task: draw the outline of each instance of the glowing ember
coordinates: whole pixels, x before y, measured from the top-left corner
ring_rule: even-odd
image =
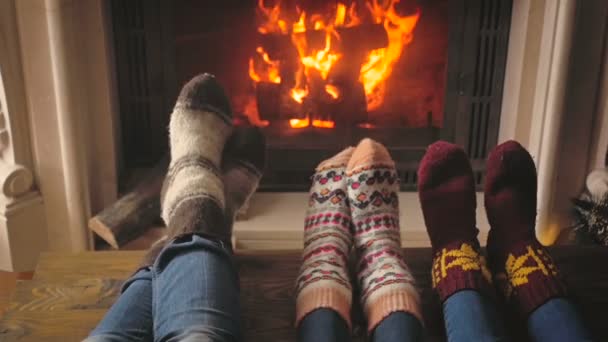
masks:
[[[289,122],[291,128],[298,129],[309,127],[312,126],[318,128],[323,128],[330,129],[335,127],[335,122],[330,120],[321,120],[315,119],[311,121],[309,117],[304,118],[306,119],[290,119]]]
[[[333,128],[335,127],[335,123],[334,121],[326,120],[313,120],[312,125],[314,126],[312,127],[323,128]]]
[[[370,129],[376,127],[373,124],[369,123],[362,123],[358,125],[361,128],[365,128]]]
[[[256,84],[262,82],[279,84],[287,90],[290,98],[297,104],[303,104],[305,99],[311,96],[318,96],[324,92],[334,100],[346,95],[338,86],[331,84],[329,79],[335,67],[350,57],[342,47],[341,31],[361,25],[373,25],[386,32],[386,45],[376,45],[359,57],[361,65],[359,69],[358,80],[363,86],[368,112],[372,112],[380,107],[385,99],[387,79],[391,76],[395,64],[402,56],[403,48],[413,40],[413,32],[420,16],[419,10],[409,15],[400,15],[394,7],[400,0],[366,0],[365,6],[357,7],[358,2],[354,2],[349,6],[339,2],[331,11],[324,13],[309,13],[297,7],[295,16],[283,7],[281,0],[276,0],[272,6],[266,6],[265,0],[258,0],[258,6],[262,21],[257,29],[261,35],[287,37],[287,41],[291,43],[297,52],[299,58],[294,68],[284,67],[285,60],[275,59],[261,45],[256,49],[256,53],[249,61],[249,76]],[[290,119],[290,125],[294,128],[313,127],[330,128],[335,127],[335,122],[330,120],[319,120],[307,113],[307,119]],[[283,84],[284,80],[291,80],[289,84]],[[285,65],[293,65],[293,60]]]
[[[305,128],[309,126],[310,126],[310,120],[308,117],[304,119],[290,119],[289,122],[291,127],[294,128]]]

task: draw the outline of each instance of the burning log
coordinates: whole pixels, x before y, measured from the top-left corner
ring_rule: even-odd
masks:
[[[292,119],[309,120],[305,127],[317,120],[318,124],[326,128],[337,123],[346,125],[365,121],[367,117],[365,92],[362,85],[358,80],[358,70],[353,69],[337,68],[337,72],[333,73],[329,82],[323,79],[317,71],[312,70],[308,76],[307,91],[300,101],[296,101],[297,96],[293,95],[292,87],[284,84],[264,83],[257,83],[256,94],[259,114],[262,119],[270,121],[280,119],[288,120]]]
[[[304,103],[300,103],[295,100],[291,94],[290,89],[284,87],[282,92],[281,92],[279,109],[281,118],[286,119],[291,119],[295,118],[300,119],[304,119],[306,116],[306,112],[305,108]]]
[[[256,85],[256,93],[257,107],[260,118],[264,120],[275,120],[280,118],[281,92],[281,84],[262,82]]]
[[[276,34],[258,34],[257,40],[259,45],[266,51],[271,59],[276,60],[290,60],[297,57],[297,52],[295,48],[292,43],[290,35]]]
[[[119,249],[127,243],[145,232],[160,220],[160,193],[163,181],[166,174],[169,162],[168,156],[164,156],[158,164],[146,174],[140,183],[131,191],[124,195],[113,204],[105,209],[89,220],[89,228],[97,234],[115,249]]]
[[[349,54],[356,50],[368,52],[377,49],[387,47],[389,42],[386,30],[382,24],[371,24],[369,25],[361,25],[348,28],[338,28],[337,31],[341,39],[339,40],[343,43],[339,46],[339,51],[345,53]]]
[[[331,113],[331,120],[335,121],[336,125],[343,126],[362,122],[367,119],[366,103],[366,99],[362,83],[354,81],[356,82],[341,83],[340,85],[334,86],[339,90],[340,96],[336,99],[333,98],[329,101],[323,101],[319,109],[323,113]]]
[[[263,119],[271,121],[279,118],[293,120],[298,129],[310,126],[330,128],[340,121],[343,125],[367,121],[367,103],[365,90],[360,81],[361,68],[365,63],[371,51],[388,46],[389,42],[387,31],[383,24],[366,23],[348,27],[342,26],[303,31],[290,34],[268,33],[259,35],[258,53],[266,53],[262,57],[266,62],[268,67],[275,71],[280,68],[279,84],[268,84],[258,81],[256,91],[258,103],[258,111]],[[299,67],[305,67],[305,79],[296,83],[296,78],[302,77]],[[300,53],[307,56],[299,56],[298,49]]]

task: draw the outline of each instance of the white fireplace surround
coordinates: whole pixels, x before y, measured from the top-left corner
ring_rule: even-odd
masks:
[[[91,234],[87,227],[88,217],[116,199],[117,170],[121,161],[114,61],[107,0],[0,0],[0,251],[0,269],[25,270],[33,268],[40,250],[82,251],[91,248]],[[514,0],[499,140],[516,139],[529,149],[537,164],[539,179],[537,235],[543,243],[550,244],[556,240],[562,228],[568,225],[568,198],[578,193],[588,171],[601,165],[608,140],[608,75],[599,73],[606,64],[603,48],[605,23],[596,17],[606,14],[606,5],[599,1],[582,6],[575,0]],[[252,248],[272,246],[279,248],[299,247],[301,243],[301,229],[306,194],[260,194],[252,202],[248,220],[239,222],[235,228],[237,247]],[[401,193],[404,245],[417,246],[429,245],[415,193]],[[477,210],[483,241],[488,228],[482,210]],[[576,34],[596,32],[596,36],[583,42],[573,39]]]

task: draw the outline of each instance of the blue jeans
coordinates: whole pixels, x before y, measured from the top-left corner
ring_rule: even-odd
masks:
[[[506,332],[503,319],[494,302],[478,292],[471,290],[465,290],[456,293],[448,298],[443,305],[447,339],[452,342],[469,341],[509,341]],[[590,334],[586,329],[574,307],[570,302],[562,298],[556,298],[550,300],[532,313],[528,318],[527,323],[530,340],[541,342],[550,341],[565,342],[592,341]],[[319,342],[350,341],[350,332],[346,323],[338,314],[330,309],[318,309],[305,317],[298,329],[298,340],[302,342]],[[396,312],[384,319],[373,332],[372,342],[423,341],[424,337],[423,327],[415,317],[409,314],[401,312]]]
[[[451,295],[443,304],[443,309],[447,339],[449,342],[470,341],[482,342],[491,341],[508,341],[502,317],[498,311],[494,302],[476,291],[470,290],[463,290]]]
[[[298,341],[305,342],[333,342],[337,341],[341,342],[351,340],[351,334],[346,322],[334,310],[322,308],[324,309],[318,309],[309,314],[303,319],[298,328]],[[422,325],[416,317],[408,313],[402,312],[394,312],[381,321],[372,333],[372,341],[377,342],[400,342],[423,341],[424,335],[424,330]]]
[[[122,292],[119,298],[106,314],[102,320],[86,340],[87,342],[100,341],[114,342],[127,341],[151,341],[153,334],[152,299],[152,284],[153,274],[150,268],[145,268],[136,273],[123,285]]]
[[[581,318],[576,309],[570,302],[563,298],[554,298],[535,310],[530,316],[527,321],[529,335],[532,341],[554,341],[558,342],[563,341],[593,341],[590,333],[583,323]]]
[[[177,239],[162,251],[151,269],[141,270],[128,281],[121,295],[86,341],[212,341],[238,341],[242,340],[241,333],[238,275],[232,261],[228,246],[196,235],[191,235]]]
[[[456,293],[447,299],[443,306],[446,330],[448,341],[508,341],[502,317],[493,301],[475,291],[465,290]],[[531,341],[546,342],[544,341],[561,342],[592,341],[589,333],[585,328],[580,317],[572,303],[562,298],[553,298],[531,313],[527,320],[528,333]]]

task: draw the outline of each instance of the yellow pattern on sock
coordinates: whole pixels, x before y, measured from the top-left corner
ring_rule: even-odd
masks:
[[[464,271],[475,270],[481,270],[483,277],[491,283],[491,275],[486,264],[485,258],[481,255],[470,245],[464,242],[459,249],[449,249],[443,248],[440,254],[434,258],[432,275],[433,287],[437,287],[440,282],[447,277],[448,270],[452,268],[459,268]]]
[[[552,275],[556,275],[557,271],[555,266],[552,262],[541,249],[535,249],[531,246],[526,246],[527,253],[517,256],[510,253],[506,261],[505,269],[507,273],[509,282],[514,288],[529,283],[529,277],[532,273],[541,272],[546,276]],[[529,260],[532,261],[532,265],[524,266]]]

